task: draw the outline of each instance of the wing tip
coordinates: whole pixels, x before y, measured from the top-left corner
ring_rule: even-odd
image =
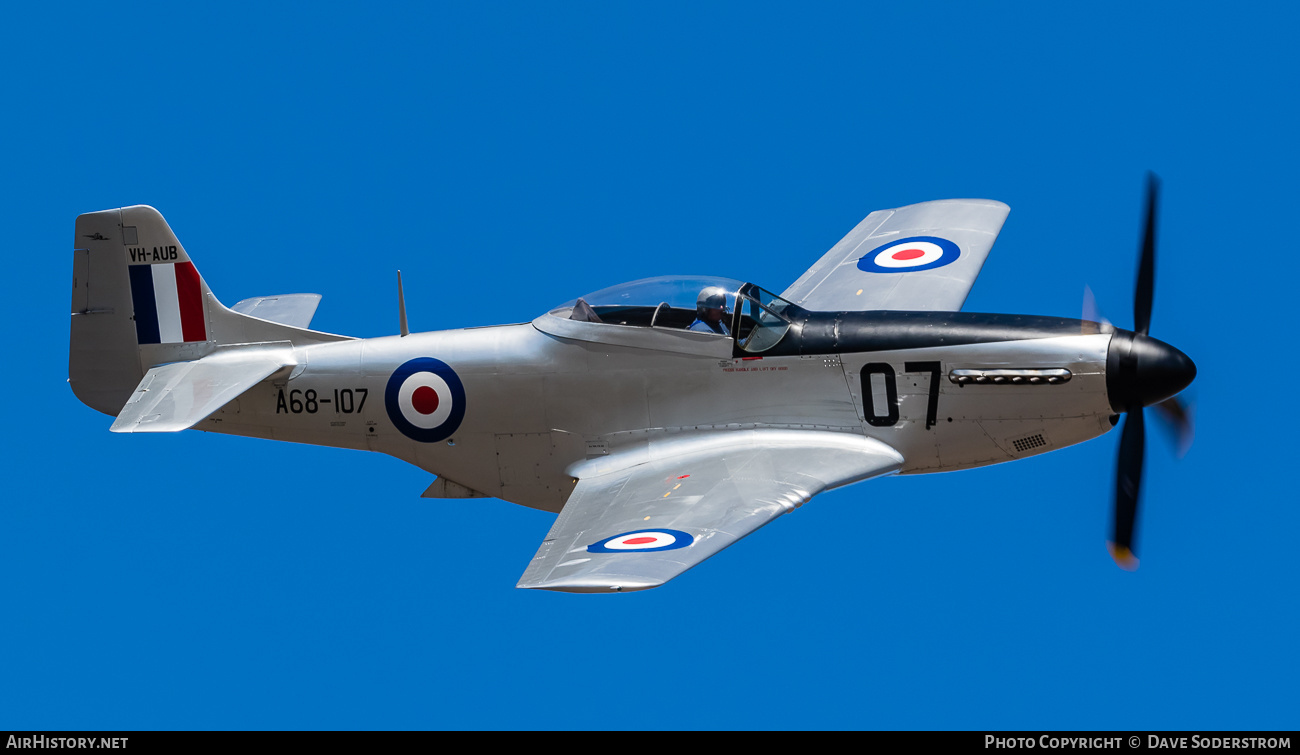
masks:
[[[949,205],[965,205],[983,207],[1002,210],[1008,214],[1011,209],[1009,205],[998,200],[983,198],[957,198],[928,200],[896,208],[895,211],[904,210],[915,207]]]

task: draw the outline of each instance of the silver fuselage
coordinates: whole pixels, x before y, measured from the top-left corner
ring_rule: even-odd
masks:
[[[574,322],[545,314],[532,323],[464,329],[301,346],[294,349],[298,364],[291,373],[263,381],[194,427],[205,431],[381,452],[405,460],[469,490],[538,509],[559,511],[573,488],[572,466],[654,437],[757,428],[830,431],[872,437],[898,450],[906,461],[902,474],[950,471],[1008,461],[1071,445],[1103,434],[1113,426],[1106,376],[1109,332],[902,349],[738,358],[731,338],[675,330]],[[433,357],[451,366],[464,384],[464,418],[452,437],[435,442],[417,442],[398,432],[385,409],[385,391],[396,368],[417,357]],[[1069,380],[1061,383],[955,383],[953,370],[1019,370],[1069,370]]]

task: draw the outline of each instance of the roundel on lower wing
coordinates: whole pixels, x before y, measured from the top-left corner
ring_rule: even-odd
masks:
[[[602,540],[587,547],[587,552],[598,553],[613,553],[663,551],[687,547],[692,544],[693,538],[689,533],[668,529],[656,529],[654,530],[641,530],[625,533]]]
[[[395,370],[388,381],[385,393],[385,404],[388,416],[398,430],[411,439],[422,442],[437,442],[448,438],[458,429],[465,414],[465,394],[462,382],[449,365],[435,358],[417,358],[403,364]]]
[[[869,252],[858,260],[857,266],[861,271],[875,273],[897,273],[912,272],[942,267],[956,261],[960,256],[960,248],[953,242],[939,237],[919,236],[890,242]]]

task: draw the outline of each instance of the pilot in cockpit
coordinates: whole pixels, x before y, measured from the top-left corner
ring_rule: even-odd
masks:
[[[726,313],[726,289],[714,286],[705,288],[701,291],[697,299],[697,318],[686,328],[691,331],[713,333],[721,335],[731,335],[724,320]]]

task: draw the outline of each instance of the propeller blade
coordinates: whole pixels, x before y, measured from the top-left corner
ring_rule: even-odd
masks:
[[[1159,180],[1154,173],[1148,173],[1148,180],[1145,224],[1135,296],[1134,312],[1135,332],[1142,335],[1149,335],[1154,289],[1155,239],[1155,231]]]
[[[1177,448],[1177,454],[1180,459],[1186,455],[1194,439],[1194,404],[1183,400],[1178,397],[1173,397],[1154,405],[1160,424],[1174,436]]]
[[[1084,323],[1081,335],[1113,332],[1113,325],[1102,313],[1096,301],[1095,296],[1090,287],[1085,285],[1081,319]]]
[[[1138,410],[1127,413],[1121,439],[1117,467],[1112,538],[1109,544],[1111,555],[1119,566],[1128,570],[1135,570],[1139,563],[1133,552],[1134,537],[1144,459],[1144,411]]]

